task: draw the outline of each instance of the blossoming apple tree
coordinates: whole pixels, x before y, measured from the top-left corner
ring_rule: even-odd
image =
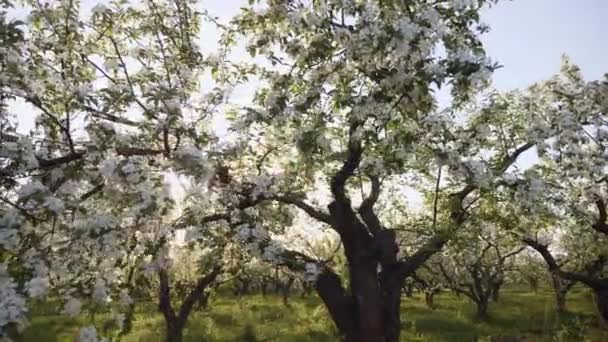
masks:
[[[258,147],[259,155],[265,159],[263,174],[267,174],[269,189],[260,195],[266,200],[295,206],[333,229],[340,236],[348,263],[348,288],[344,287],[339,276],[328,267],[320,265],[316,288],[343,338],[348,341],[398,341],[400,293],[404,280],[449,240],[450,232],[466,220],[468,207],[481,190],[490,188],[521,154],[533,146],[520,131],[512,130],[514,144],[500,144],[493,120],[506,123],[498,106],[480,112],[478,120],[459,125],[456,116],[471,109],[464,105],[487,81],[495,66],[486,56],[477,36],[488,28],[479,23],[479,10],[484,1],[411,2],[337,1],[271,1],[248,7],[234,22],[249,41],[248,49],[252,55],[265,57],[258,74],[264,84],[258,91],[256,104],[235,115],[234,129]],[[421,247],[404,257],[397,245],[396,231],[388,227],[375,206],[382,195],[383,185],[404,177],[435,178],[442,168],[447,175],[440,183],[449,221],[443,230],[437,229]],[[449,111],[438,111],[434,92],[449,83],[454,102]],[[318,189],[327,189],[327,210],[306,201]],[[482,154],[483,147],[490,150],[489,157]],[[428,228],[435,228],[429,219]]]

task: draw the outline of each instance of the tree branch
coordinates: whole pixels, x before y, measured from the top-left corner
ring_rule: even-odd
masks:
[[[524,238],[522,241],[529,246],[537,251],[543,258],[549,267],[549,271],[565,279],[574,281],[578,281],[594,289],[600,288],[607,285],[603,281],[589,277],[579,273],[570,272],[562,271],[554,258],[548,249],[547,246],[540,243],[539,242],[529,238]]]
[[[373,207],[377,201],[379,197],[381,189],[381,185],[380,181],[378,177],[374,175],[369,176],[371,183],[371,192],[369,196],[363,200],[360,207],[358,211],[361,218],[366,225],[371,234],[375,236],[382,230],[382,225],[376,213],[374,212]]]
[[[195,286],[192,290],[184,300],[181,306],[177,317],[180,322],[184,323],[188,317],[194,305],[200,298],[206,288],[218,277],[222,270],[221,265],[216,265],[211,271],[210,273],[200,278],[197,282]]]
[[[361,162],[362,150],[361,142],[353,136],[360,125],[354,123],[350,125],[349,134],[349,140],[346,159],[339,171],[333,176],[330,187],[335,199],[342,202],[350,202],[345,192],[345,185],[347,181],[354,173],[354,172]]]
[[[274,195],[266,197],[266,199],[271,200],[275,200],[279,202],[287,204],[291,204],[297,207],[305,212],[311,217],[317,220],[332,226],[332,220],[330,215],[319,210],[315,208],[303,201],[293,196],[285,195]]]
[[[444,245],[448,242],[447,238],[441,235],[435,235],[428,240],[422,247],[410,257],[400,262],[400,272],[404,273],[406,276],[414,272],[422,265],[433,255],[441,250]]]

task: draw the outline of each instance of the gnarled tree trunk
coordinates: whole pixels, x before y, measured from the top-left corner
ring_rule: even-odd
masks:
[[[195,304],[201,300],[210,284],[215,281],[222,269],[218,266],[213,269],[210,273],[200,278],[199,279],[192,290],[186,295],[177,313],[173,308],[171,301],[171,289],[167,272],[164,270],[158,270],[159,282],[159,308],[165,320],[166,328],[166,342],[181,342],[183,338],[183,329]]]

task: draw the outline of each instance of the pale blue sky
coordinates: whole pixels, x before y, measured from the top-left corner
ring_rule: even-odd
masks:
[[[501,89],[508,89],[526,86],[533,82],[547,78],[559,70],[560,57],[564,52],[571,57],[574,63],[579,64],[587,80],[601,78],[608,70],[608,29],[605,21],[608,16],[608,0],[516,0],[514,1],[504,1],[484,12],[483,20],[491,26],[491,32],[487,34],[484,40],[488,54],[505,67],[495,73],[495,85]]]

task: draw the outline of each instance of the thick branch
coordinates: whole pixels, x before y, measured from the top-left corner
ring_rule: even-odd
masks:
[[[511,155],[507,155],[497,166],[496,174],[501,174],[505,172],[517,159],[520,155],[531,148],[536,144],[533,143],[526,143],[515,150]]]
[[[529,238],[524,238],[523,242],[537,251],[543,258],[549,267],[549,271],[556,274],[561,277],[565,279],[574,281],[578,281],[594,289],[600,288],[606,286],[605,282],[598,279],[595,279],[585,275],[578,273],[562,271],[554,258],[548,249],[547,246],[540,243],[539,242]]]
[[[361,142],[354,137],[354,135],[359,126],[359,125],[353,123],[350,127],[349,132],[349,142],[347,152],[347,157],[341,168],[334,176],[331,181],[331,191],[337,201],[349,201],[345,192],[345,185],[347,181],[354,173],[361,161],[362,153],[362,149]]]
[[[159,310],[161,311],[167,322],[175,322],[176,317],[175,313],[171,305],[170,290],[169,281],[168,276],[166,271],[162,269],[158,271],[159,281]]]
[[[600,233],[602,233],[608,236],[608,214],[606,208],[606,203],[601,199],[597,199],[595,202],[599,214],[598,221],[594,224],[592,226],[593,229]]]
[[[353,301],[342,286],[339,276],[329,269],[320,274],[315,283],[315,289],[325,304],[333,320],[336,324],[340,332],[351,332],[355,331],[355,321],[353,318],[355,314],[355,310]]]
[[[68,163],[74,161],[82,159],[86,152],[77,152],[75,153],[70,153],[64,156],[52,159],[45,159],[39,158],[38,161],[39,167],[43,169],[51,168],[57,166]]]
[[[369,196],[364,199],[358,211],[361,218],[366,225],[369,231],[375,236],[382,230],[382,226],[380,221],[373,209],[374,204],[376,203],[378,199],[380,194],[381,186],[379,178],[374,175],[369,176],[371,183],[371,192]]]
[[[401,262],[400,271],[404,273],[406,276],[411,274],[414,272],[422,265],[433,255],[441,250],[444,245],[448,242],[448,239],[440,235],[436,235],[431,238],[415,253],[412,256]]]
[[[321,210],[315,208],[303,201],[293,196],[287,195],[272,195],[265,198],[269,200],[274,200],[282,203],[294,205],[305,212],[311,217],[317,220],[332,226],[332,220],[330,215],[321,211]]]
[[[196,285],[188,295],[182,304],[179,311],[178,318],[180,322],[184,323],[188,317],[194,305],[201,297],[205,290],[218,277],[222,270],[221,266],[217,265],[212,270],[210,273],[202,277],[197,281]]]

